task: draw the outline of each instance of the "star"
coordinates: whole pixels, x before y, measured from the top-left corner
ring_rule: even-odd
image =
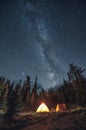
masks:
[[[26,75],[24,74],[26,73],[22,72],[22,76]]]
[[[63,28],[65,26],[62,24],[60,24],[60,28]]]

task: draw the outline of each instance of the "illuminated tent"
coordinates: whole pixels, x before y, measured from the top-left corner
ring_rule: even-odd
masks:
[[[56,108],[56,112],[61,112],[66,111],[66,105],[64,104],[57,104]]]
[[[36,112],[49,112],[49,110],[45,103],[42,103],[38,108]]]

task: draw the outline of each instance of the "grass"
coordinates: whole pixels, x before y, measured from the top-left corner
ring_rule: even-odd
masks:
[[[14,117],[14,121],[9,123],[11,124],[10,125],[5,122],[1,123],[0,126],[0,130],[22,130],[20,129],[25,130],[76,130],[74,129],[82,130],[86,130],[86,108],[81,107],[77,106],[77,107],[71,110],[64,112],[55,112],[41,113],[31,112],[33,111],[29,112],[19,113],[20,114]]]
[[[71,110],[71,112],[77,113],[75,112],[82,113],[86,114],[86,107],[77,106],[77,107]]]

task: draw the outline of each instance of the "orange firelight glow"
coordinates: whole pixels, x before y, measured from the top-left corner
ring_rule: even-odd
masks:
[[[49,112],[49,110],[45,103],[42,103],[38,108],[36,112]]]

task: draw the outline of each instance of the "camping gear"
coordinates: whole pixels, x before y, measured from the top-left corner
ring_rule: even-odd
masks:
[[[49,112],[49,110],[45,103],[42,103],[38,108],[36,112]]]

